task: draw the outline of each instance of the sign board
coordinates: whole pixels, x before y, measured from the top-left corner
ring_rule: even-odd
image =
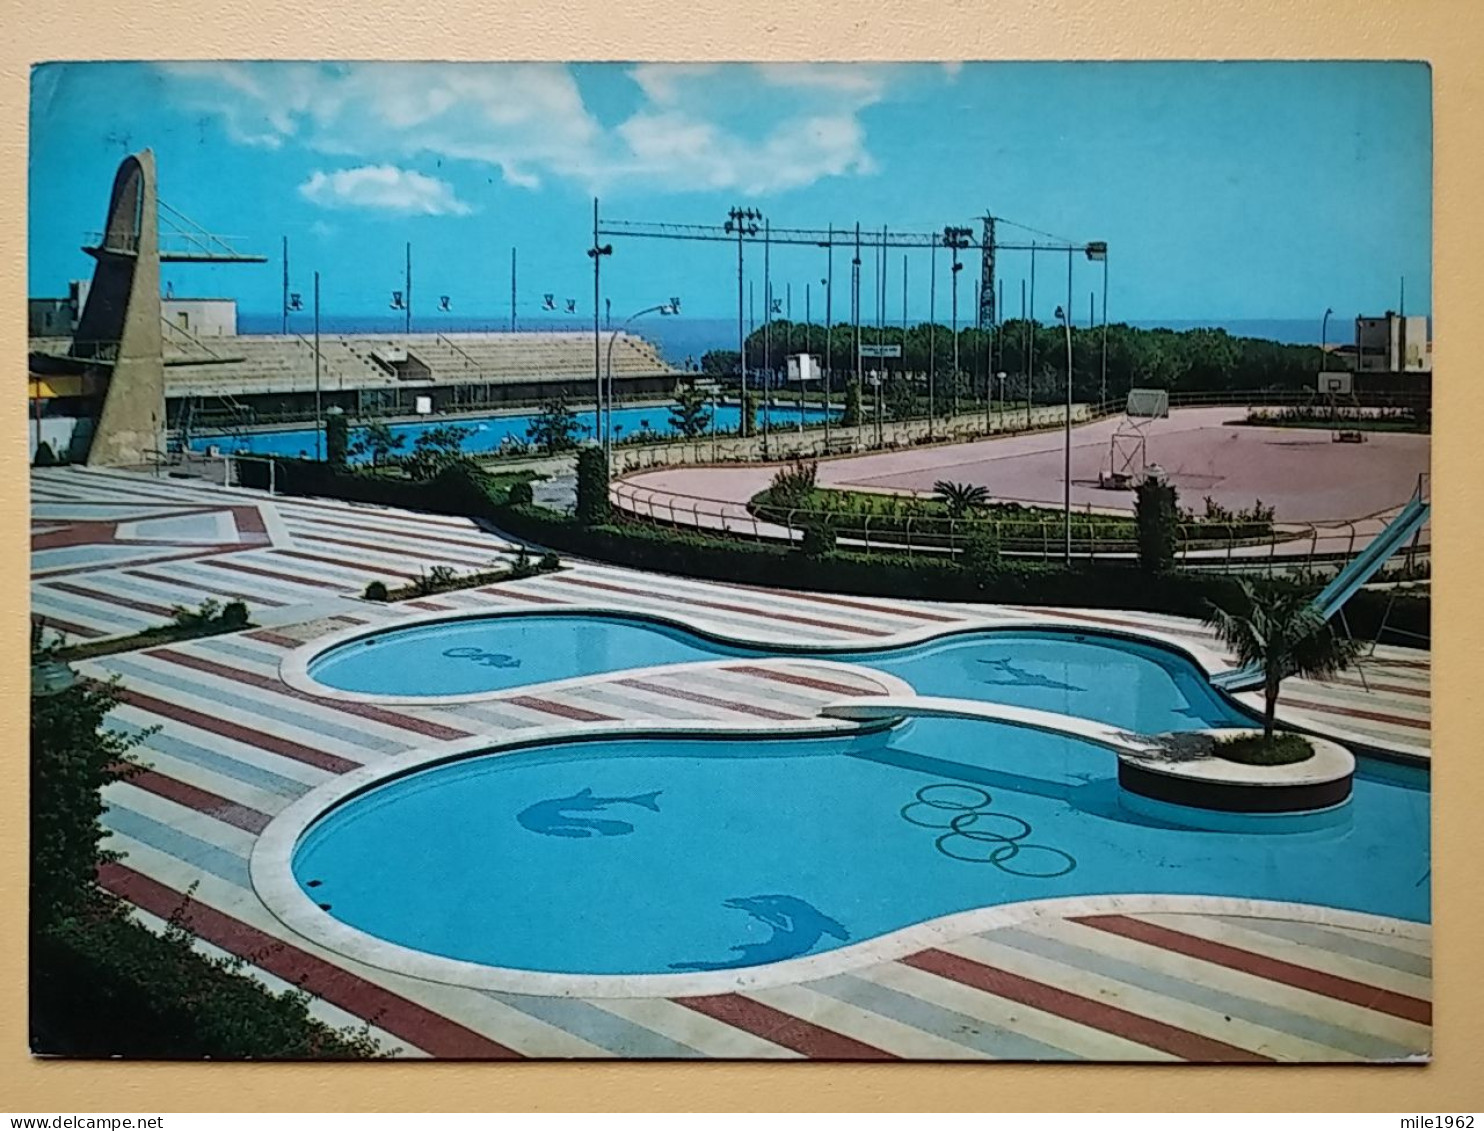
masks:
[[[818,380],[820,375],[816,359],[811,355],[805,354],[788,355],[787,362],[787,379],[791,382],[805,382]]]
[[[868,345],[863,343],[860,347],[860,356],[874,358],[900,358],[902,354],[902,348],[900,344],[880,345]]]

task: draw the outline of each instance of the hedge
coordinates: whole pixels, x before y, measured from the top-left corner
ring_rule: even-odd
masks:
[[[34,1053],[93,1058],[120,1056],[137,1059],[358,1059],[385,1053],[366,1032],[333,1030],[308,1014],[303,994],[272,994],[224,961],[207,959],[193,950],[188,937],[178,930],[162,937],[117,914],[74,920],[31,934],[30,1044]]]
[[[511,478],[490,476],[468,461],[452,463],[430,479],[420,480],[398,477],[366,470],[338,469],[319,461],[284,459],[275,461],[274,489],[283,495],[328,497],[433,513],[492,518],[496,508],[504,502]],[[247,459],[239,464],[239,481],[243,487],[266,490],[270,484],[267,463]]]
[[[1091,564],[1067,568],[1056,564],[1002,560],[997,570],[975,573],[943,555],[870,555],[842,549],[811,556],[787,546],[637,524],[609,524],[587,527],[574,518],[535,505],[501,507],[495,520],[505,532],[555,549],[644,570],[754,585],[911,599],[1140,610],[1204,618],[1211,603],[1232,605],[1237,587],[1234,578],[1225,575],[1177,571],[1155,576],[1133,565]],[[1344,608],[1351,632],[1359,639],[1371,638],[1380,624],[1389,595],[1363,589]],[[1386,623],[1397,630],[1424,636],[1429,632],[1430,599],[1424,595],[1397,596]]]

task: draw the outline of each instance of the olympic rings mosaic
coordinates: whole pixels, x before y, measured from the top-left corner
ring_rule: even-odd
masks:
[[[1010,875],[1046,879],[1068,874],[1078,865],[1075,858],[1061,849],[1026,842],[1033,830],[1029,822],[1015,815],[990,811],[992,795],[979,787],[956,783],[937,783],[919,788],[914,799],[899,811],[904,820],[920,827],[943,831],[935,840],[936,849],[945,856],[967,863],[989,864]]]

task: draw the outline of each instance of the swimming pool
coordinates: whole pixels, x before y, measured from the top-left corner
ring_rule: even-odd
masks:
[[[398,453],[410,452],[417,437],[431,428],[452,425],[473,428],[473,434],[463,442],[463,450],[470,453],[495,451],[507,442],[525,443],[536,413],[463,418],[435,417],[421,422],[390,425],[392,433],[407,438]],[[228,451],[295,457],[315,453],[317,434],[313,428],[295,428],[279,430],[193,436],[190,448],[201,452],[212,446]],[[676,433],[670,422],[671,404],[655,404],[616,408],[612,414],[615,439],[635,436],[647,429],[658,436],[673,437]],[[715,428],[719,433],[736,432],[740,419],[740,406],[720,404],[715,408]],[[799,407],[772,407],[771,428],[780,431],[798,427],[801,417]],[[594,409],[574,410],[580,436],[592,436],[595,419]],[[822,423],[827,413],[822,407],[804,407],[803,419],[808,426]],[[357,441],[359,427],[352,424],[351,443]],[[758,416],[760,428],[765,414],[759,407]]]
[[[1010,628],[961,632],[910,645],[870,649],[790,649],[732,642],[651,619],[586,612],[555,612],[446,619],[359,636],[324,650],[306,662],[309,679],[322,686],[365,695],[402,696],[468,696],[558,680],[667,664],[794,655],[857,664],[900,677],[920,694],[982,700],[1074,715],[1145,733],[1250,725],[1251,718],[1219,694],[1190,659],[1167,647],[1106,633]]]
[[[311,822],[292,850],[292,875],[299,892],[342,926],[408,952],[509,970],[588,975],[703,974],[825,953],[954,912],[1030,900],[1124,892],[1217,895],[1311,903],[1420,921],[1429,919],[1429,816],[1426,772],[1362,765],[1345,820],[1334,827],[1267,837],[1171,828],[1122,810],[1113,754],[1079,740],[980,722],[920,720],[886,730],[809,738],[695,736],[595,737],[495,755],[475,755],[396,776],[348,797]]]

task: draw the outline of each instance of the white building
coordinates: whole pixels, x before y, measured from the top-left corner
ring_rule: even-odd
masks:
[[[1388,311],[1383,317],[1360,317],[1356,319],[1355,367],[1358,372],[1415,373],[1431,373],[1431,344],[1428,337],[1428,319],[1424,316],[1404,316]]]

